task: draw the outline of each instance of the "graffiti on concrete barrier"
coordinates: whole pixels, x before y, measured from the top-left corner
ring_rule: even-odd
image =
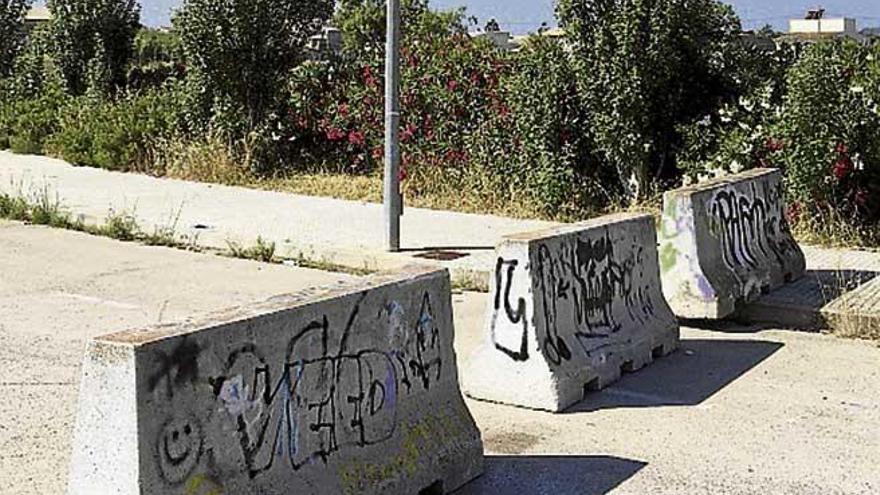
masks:
[[[389,351],[354,348],[348,343],[360,316],[360,303],[354,306],[343,328],[332,329],[326,316],[304,326],[288,343],[285,361],[274,366],[263,358],[254,346],[245,346],[230,356],[226,376],[218,381],[217,396],[236,423],[240,445],[251,479],[273,468],[280,459],[295,471],[314,463],[326,463],[334,453],[345,447],[365,447],[391,439],[397,427],[396,405],[401,393],[409,393],[420,387],[426,390],[440,377],[443,362],[439,334],[429,296],[425,293],[412,334],[403,341],[403,346]]]
[[[342,466],[339,471],[343,494],[363,493],[364,491],[379,492],[387,482],[405,476],[413,476],[417,471],[424,450],[447,452],[455,450],[460,442],[467,442],[470,436],[466,418],[452,415],[445,411],[438,411],[402,428],[402,450],[393,456],[371,462],[355,461]]]
[[[511,293],[513,286],[514,273],[520,263],[516,260],[509,260],[499,257],[496,264],[495,273],[495,283],[494,306],[491,327],[492,339],[496,349],[507,355],[515,361],[525,361],[529,359],[528,344],[528,322],[526,312],[526,302],[524,298],[518,297],[515,310],[511,300]],[[509,347],[505,340],[505,326],[513,326],[513,340]],[[498,320],[499,315],[503,316],[509,324],[503,326]],[[521,325],[521,332],[517,329]]]
[[[615,242],[607,230],[603,236],[572,236],[567,239],[540,244],[526,279],[535,279],[536,314],[532,315],[538,333],[539,349],[547,360],[556,366],[570,360],[577,354],[590,358],[598,351],[614,344],[614,337],[626,323],[642,325],[654,316],[655,304],[653,299],[655,290],[645,272],[645,250],[636,239]],[[523,296],[530,287],[511,288],[517,272],[525,269],[518,260],[499,258],[496,266],[494,290],[494,310],[491,324],[495,347],[517,362],[528,360],[528,304]],[[516,347],[511,337],[500,344],[499,335],[510,336],[512,327],[521,328],[521,339]]]
[[[793,240],[782,206],[782,188],[779,182],[775,187],[765,183],[753,182],[745,192],[730,188],[718,191],[708,205],[711,225],[714,232],[720,237],[722,259],[727,267],[736,270],[740,268],[753,269],[767,262],[785,266],[787,257],[798,249]]]
[[[276,349],[262,349],[251,343],[240,344],[227,353],[216,373],[211,374],[198,364],[204,351],[192,340],[183,339],[170,354],[155,353],[156,369],[147,383],[151,392],[172,399],[177,388],[205,383],[218,405],[209,414],[221,413],[221,424],[228,425],[240,452],[247,475],[253,479],[270,470],[284,466],[295,471],[311,465],[325,465],[333,455],[343,449],[372,446],[392,439],[398,428],[398,400],[429,390],[441,379],[444,361],[441,331],[429,294],[424,292],[416,318],[409,319],[400,304],[391,301],[376,314],[380,327],[388,325],[391,346],[383,349],[358,346],[358,333],[367,323],[372,332],[377,322],[361,311],[364,294],[351,307],[350,311],[334,325],[326,314],[290,330],[282,358],[267,358],[281,354]],[[163,479],[171,485],[185,485],[192,482],[193,472],[207,454],[214,455],[213,449],[206,447],[205,423],[218,424],[210,417],[174,415],[163,426],[156,441],[157,460]],[[178,390],[182,398],[188,394]]]
[[[203,443],[203,436],[200,423],[193,417],[175,417],[168,420],[161,428],[157,445],[160,471],[164,479],[169,483],[176,484],[184,482],[198,464],[202,455]]]

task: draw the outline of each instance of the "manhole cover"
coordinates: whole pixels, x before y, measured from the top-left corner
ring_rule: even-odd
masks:
[[[441,261],[451,261],[459,259],[467,256],[469,254],[450,251],[438,250],[433,250],[427,252],[416,255],[413,257],[420,258]]]

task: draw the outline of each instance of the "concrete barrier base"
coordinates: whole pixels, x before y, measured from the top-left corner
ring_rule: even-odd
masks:
[[[653,219],[646,215],[623,214],[610,216],[571,226],[509,237],[498,247],[495,274],[491,282],[491,305],[487,312],[485,342],[471,358],[464,378],[465,392],[472,398],[555,412],[561,411],[581,400],[586,392],[603,388],[619,378],[621,373],[640,369],[655,358],[672,352],[678,346],[679,326],[662,295]]]
[[[91,342],[85,359],[69,486],[69,494],[362,494],[440,494],[454,490],[483,472],[483,449],[480,434],[462,398],[458,381],[448,272],[413,269],[401,275],[384,276],[275,299],[195,321],[109,335]]]

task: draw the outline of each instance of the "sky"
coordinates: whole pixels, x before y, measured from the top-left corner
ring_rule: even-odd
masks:
[[[820,5],[825,8],[830,17],[856,17],[859,28],[880,26],[880,0],[826,0],[819,2],[815,0],[726,0],[733,5],[743,22],[745,28],[749,29],[771,24],[779,30],[787,30],[787,19],[802,17],[807,9]],[[554,25],[554,0],[431,0],[431,5],[436,8],[467,7],[468,15],[479,17],[481,25],[491,18],[495,18],[504,29],[519,34],[535,30],[544,22]],[[140,0],[142,7],[142,17],[145,24],[152,26],[169,25],[170,12],[182,0]]]

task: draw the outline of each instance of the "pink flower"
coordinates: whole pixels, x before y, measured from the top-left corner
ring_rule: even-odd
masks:
[[[349,114],[349,105],[344,103],[340,104],[338,108],[338,112],[341,117],[347,117]]]
[[[408,124],[405,128],[401,134],[401,142],[407,142],[413,139],[418,128],[413,124]]]
[[[338,141],[344,139],[346,136],[346,134],[343,130],[333,127],[326,132],[326,136],[328,140],[333,141]]]
[[[358,146],[363,146],[365,143],[365,136],[362,132],[358,131],[351,131],[348,136],[348,140],[350,144]]]
[[[372,68],[369,66],[364,66],[362,73],[363,77],[368,87],[374,87],[378,85],[378,84],[373,74]]]
[[[459,86],[459,84],[455,79],[451,80],[447,83],[447,90],[451,92],[454,92]]]

